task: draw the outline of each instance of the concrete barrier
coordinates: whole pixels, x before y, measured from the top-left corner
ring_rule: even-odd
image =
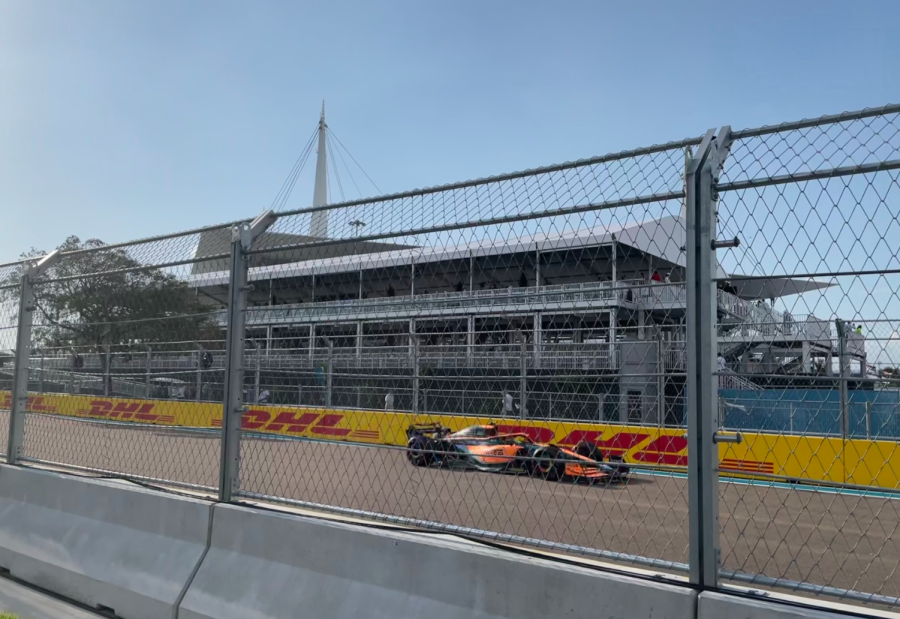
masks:
[[[290,617],[327,618],[454,619],[460,617],[542,619],[549,616],[598,619],[606,617],[693,619],[696,612],[696,593],[687,588],[590,570],[500,551],[470,543],[432,535],[383,530],[227,505],[214,507],[211,547],[180,607],[179,619],[279,618]]]
[[[704,592],[699,595],[697,619],[848,619],[847,614],[822,610],[753,598],[746,598],[727,594],[712,592]]]
[[[118,482],[91,480],[49,472],[1,465],[0,470],[0,567],[8,569],[14,577],[93,607],[113,609],[117,615],[129,619],[173,619],[178,601],[207,548],[211,511],[209,503],[148,490]]]

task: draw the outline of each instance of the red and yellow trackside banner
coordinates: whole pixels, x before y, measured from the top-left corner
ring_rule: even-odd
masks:
[[[740,444],[719,444],[720,468],[723,473],[750,476],[760,473],[814,481],[819,480],[895,489],[900,489],[900,442],[817,437],[741,432],[745,440]],[[320,439],[396,445],[405,445],[407,427],[413,423],[439,423],[454,430],[492,420],[484,418],[349,410],[255,405],[244,414],[242,426],[245,431]],[[565,446],[573,446],[582,441],[595,442],[605,453],[622,456],[626,462],[682,467],[687,464],[687,440],[683,429],[562,422],[546,422],[494,419],[503,433],[524,433],[537,442],[553,442]],[[157,400],[139,400],[90,396],[46,394],[29,396],[27,410],[32,412],[107,421],[201,428],[217,428],[222,426],[222,405],[213,403]],[[0,408],[9,409],[10,392],[0,392]]]

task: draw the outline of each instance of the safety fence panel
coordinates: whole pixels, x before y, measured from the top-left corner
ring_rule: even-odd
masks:
[[[241,450],[239,495],[431,528],[680,572],[688,559],[686,479],[664,460],[678,457],[677,436],[658,439],[645,460],[622,461],[668,421],[678,426],[684,422],[684,373],[667,361],[684,337],[685,228],[683,212],[685,149],[700,140],[684,142],[359,202],[283,213],[250,249],[244,385],[252,430],[292,428],[316,440],[274,440],[244,431]],[[572,423],[647,425],[652,431],[630,435]],[[224,276],[212,273],[193,282],[201,291]],[[313,221],[328,229],[328,239],[312,235]],[[311,407],[269,410],[252,404]],[[385,436],[386,412],[395,423]]]
[[[20,307],[21,279],[25,266],[23,262],[8,263],[0,266],[0,391],[11,391],[13,386],[16,364],[16,349],[17,331]],[[9,418],[11,400],[4,398],[0,402],[0,455],[5,457],[8,444]]]
[[[900,198],[900,105],[744,131],[710,130],[704,137],[454,184],[335,204],[280,212],[268,211],[256,219],[114,245],[68,238],[55,254],[0,266],[0,443],[9,461],[203,490],[224,500],[262,500],[649,568],[712,589],[724,580],[894,609],[900,607],[900,276],[898,205]],[[275,202],[283,205],[300,171],[296,166]]]
[[[719,375],[734,375],[754,387],[723,391],[719,424],[727,429],[762,428],[765,434],[746,435],[743,445],[727,445],[722,461],[740,461],[740,454],[749,449],[760,460],[792,459],[801,470],[766,469],[753,484],[721,476],[722,570],[726,578],[759,586],[771,586],[896,609],[900,601],[900,485],[900,404],[900,350],[897,346],[900,321],[900,255],[897,250],[900,165],[900,107],[892,107],[732,133],[731,153],[718,180],[718,238],[739,238],[740,246],[716,251],[722,272],[715,282],[721,293],[743,299],[754,308],[750,314],[722,309],[717,326]],[[818,478],[814,486],[796,483]]]
[[[23,462],[42,463],[74,470],[165,482],[182,486],[215,489],[218,483],[219,439],[211,433],[175,425],[172,415],[161,414],[155,404],[131,398],[178,397],[197,404],[187,406],[196,418],[190,426],[204,426],[206,402],[221,401],[221,371],[211,366],[211,351],[223,349],[223,334],[217,319],[223,305],[213,292],[201,297],[185,283],[193,271],[204,267],[204,261],[196,257],[200,233],[187,233],[132,244],[110,245],[71,238],[63,244],[58,260],[34,281],[34,312],[28,385],[30,406],[24,424]],[[182,362],[176,367],[156,362],[174,355]],[[79,397],[62,398],[42,395],[53,393],[75,394]],[[152,428],[132,421],[156,422]]]

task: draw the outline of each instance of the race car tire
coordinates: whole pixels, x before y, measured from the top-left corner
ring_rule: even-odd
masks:
[[[419,435],[411,438],[408,443],[407,456],[409,462],[416,466],[423,467],[430,466],[435,461],[435,446],[434,441],[424,436]]]
[[[525,469],[529,476],[543,479],[547,481],[559,481],[565,474],[565,463],[556,457],[556,454],[547,449],[540,449],[533,454],[532,457],[525,460]]]
[[[616,477],[620,480],[626,479],[630,472],[630,467],[624,462],[624,458],[621,456],[610,456],[609,461],[611,467],[616,471]]]
[[[582,441],[576,445],[573,451],[580,456],[588,458],[597,462],[603,462],[604,458],[604,454],[603,453],[596,444],[588,441]]]

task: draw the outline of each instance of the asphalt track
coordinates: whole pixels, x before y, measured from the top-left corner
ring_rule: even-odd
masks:
[[[327,442],[245,438],[242,447],[241,489],[263,494],[451,524],[685,563],[688,559],[687,480],[681,475],[652,474],[635,476],[627,485],[603,487],[532,479],[524,476],[412,467],[402,449]],[[900,597],[900,498],[820,491],[765,483],[723,482],[721,486],[720,518],[723,568],[896,597]],[[214,487],[218,484],[219,433],[200,433],[93,423],[45,415],[27,415],[25,454],[28,458]]]

